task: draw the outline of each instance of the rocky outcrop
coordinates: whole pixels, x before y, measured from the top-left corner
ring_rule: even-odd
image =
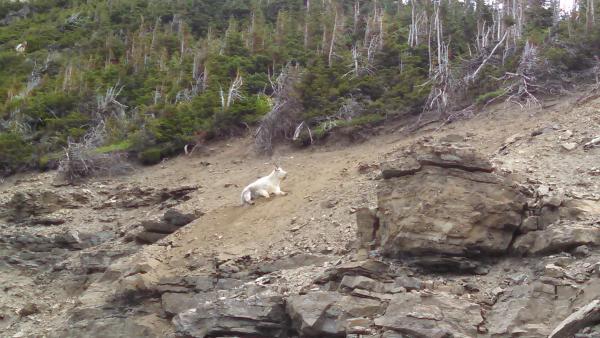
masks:
[[[560,222],[552,225],[544,230],[529,232],[517,238],[512,246],[513,250],[517,253],[534,255],[541,254],[549,254],[564,251],[568,251],[582,245],[600,246],[600,225],[596,222]]]
[[[573,337],[579,331],[587,327],[600,324],[600,300],[596,299],[572,314],[560,323],[553,331],[548,338],[564,338]]]
[[[460,255],[496,254],[505,253],[522,221],[526,198],[519,190],[516,184],[509,179],[494,173],[492,164],[472,148],[462,145],[429,143],[425,141],[417,144],[408,151],[400,154],[394,159],[381,164],[382,174],[385,179],[379,186],[378,195],[378,227],[375,241],[380,243],[382,251],[386,256],[397,257],[404,254],[421,255],[429,254]],[[362,219],[375,223],[363,214]]]
[[[382,306],[379,301],[371,299],[348,296],[341,296],[336,292],[319,291],[303,295],[293,296],[288,299],[286,308],[292,320],[295,329],[303,336],[313,336],[344,337],[346,333],[346,321],[353,318],[366,317],[373,317],[382,310]]]
[[[142,243],[154,243],[172,233],[173,233],[183,226],[184,226],[203,215],[202,211],[184,212],[173,208],[166,211],[162,217],[141,222],[140,226],[144,229],[136,235],[136,240]]]
[[[199,189],[199,186],[183,186],[172,188],[167,188],[157,189],[149,187],[131,186],[122,185],[116,188],[114,192],[107,197],[104,201],[95,207],[95,209],[102,209],[111,207],[122,208],[137,208],[165,203],[169,208],[182,202],[190,199],[190,193]]]
[[[385,329],[392,330],[408,336],[417,338],[450,337],[476,337],[483,329],[482,325],[484,320],[481,314],[481,309],[479,305],[447,295],[441,294],[432,295],[415,293],[403,293],[395,295],[390,302],[384,315],[375,319],[375,324]]]
[[[74,193],[70,195],[49,190],[32,190],[28,191],[21,191],[14,193],[11,199],[0,207],[0,218],[4,218],[11,222],[19,222],[44,223],[44,216],[62,209],[74,209],[79,208],[89,201],[89,197],[84,193]],[[57,221],[59,224],[64,222]],[[50,223],[53,223],[49,217]]]
[[[248,300],[229,299],[203,302],[198,304],[193,308],[180,313],[172,320],[179,333],[193,337],[219,336],[224,335],[233,336],[272,337],[284,337],[287,330],[286,316],[283,307],[283,300],[279,297],[262,297],[258,296],[254,299]]]

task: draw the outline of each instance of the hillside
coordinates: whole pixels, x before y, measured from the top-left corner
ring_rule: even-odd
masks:
[[[597,0],[578,1],[563,9],[559,0],[429,1],[359,0],[0,0],[0,337],[229,337],[262,338],[339,337],[356,338],[503,337],[600,338],[600,129],[600,26]],[[246,185],[271,171],[275,162],[289,173],[281,187],[288,195],[257,199],[255,205],[240,205],[240,193]]]
[[[407,336],[430,336],[420,322],[402,322],[402,312],[396,312],[396,324],[381,324],[391,320],[384,307],[409,306],[414,295],[431,299],[414,309],[425,322],[429,311],[446,311],[446,317],[438,322],[439,331],[486,337],[517,336],[546,337],[571,313],[598,297],[598,230],[581,237],[589,226],[596,228],[600,211],[597,176],[600,165],[597,149],[582,146],[598,136],[598,98],[581,105],[575,103],[589,87],[549,103],[547,109],[523,110],[513,105],[495,104],[471,119],[446,125],[433,123],[416,132],[383,130],[364,142],[307,149],[280,148],[275,157],[290,174],[282,186],[290,195],[260,201],[253,207],[239,207],[239,193],[244,185],[269,170],[269,158],[255,155],[251,138],[241,138],[212,144],[196,155],[172,157],[158,166],[138,168],[126,176],[90,180],[78,186],[57,185],[56,173],[15,175],[1,184],[0,202],[4,211],[2,229],[2,330],[7,337],[46,336],[132,337],[137,336],[239,336],[248,331],[250,336],[302,336],[321,335],[318,322],[307,328],[297,326],[298,316],[320,315],[343,327],[345,318],[362,317],[352,330],[378,338],[416,330]],[[466,142],[494,162],[498,174],[520,183],[521,188],[560,192],[560,216],[547,228],[520,235],[519,239],[532,234],[548,241],[547,252],[535,253],[511,250],[506,254],[462,258],[461,268],[454,267],[451,255],[422,256],[427,259],[446,257],[450,273],[412,264],[420,255],[396,258],[373,256],[367,259],[357,248],[357,209],[376,206],[382,184],[380,162],[398,155],[398,151],[424,138],[459,144]],[[151,245],[140,241],[141,221],[154,219],[174,207],[185,215],[194,214],[197,219]],[[260,316],[279,297],[286,298],[292,322],[277,335],[271,315]],[[591,338],[599,331],[595,321],[586,317],[573,325]],[[339,311],[327,314],[319,308],[338,289]],[[378,283],[387,283],[391,275],[397,288],[386,294],[371,288]],[[470,311],[455,313],[443,306],[459,307],[481,307],[483,320]],[[214,318],[213,324],[192,316],[204,310]],[[462,205],[458,194],[456,200],[444,202],[449,211]],[[347,291],[334,279],[322,284],[336,274],[343,274]],[[356,272],[366,284],[348,285]],[[564,231],[559,243],[553,242],[551,231]],[[304,307],[293,305],[303,297]],[[199,308],[186,316],[186,308]],[[478,327],[462,326],[474,321]],[[475,272],[464,266],[479,266]]]
[[[4,176],[31,169],[72,171],[67,153],[78,159],[94,159],[77,177],[105,169],[104,158],[117,160],[123,156],[150,165],[182,152],[184,145],[256,132],[256,149],[266,153],[294,138],[299,143],[319,143],[339,128],[372,126],[426,114],[447,116],[469,114],[491,102],[508,101],[535,107],[545,95],[557,95],[577,85],[597,79],[600,38],[594,1],[580,2],[566,13],[558,1],[439,2],[363,1],[350,0],[304,1],[297,0],[255,1],[38,0],[22,1],[0,1],[0,173]]]

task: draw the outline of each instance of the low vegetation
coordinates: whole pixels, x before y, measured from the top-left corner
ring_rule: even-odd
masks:
[[[448,115],[453,111],[505,98],[520,103],[536,104],[539,97],[558,90],[571,73],[591,70],[600,51],[600,24],[594,21],[595,2],[579,2],[572,16],[557,10],[558,1],[515,1],[506,12],[482,1],[466,2],[331,1],[281,0],[270,1],[214,0],[191,1],[101,0],[42,0],[16,1],[0,0],[0,173],[4,175],[26,168],[47,169],[72,144],[82,143],[92,128],[102,124],[106,131],[101,144],[94,145],[96,154],[126,153],[148,165],[180,152],[201,131],[208,139],[242,134],[257,129],[257,146],[259,151],[270,152],[276,143],[291,139],[299,128],[318,139],[342,126],[370,125],[385,120],[426,113]],[[293,71],[285,91],[276,80]],[[14,50],[23,41],[28,42],[24,53]]]

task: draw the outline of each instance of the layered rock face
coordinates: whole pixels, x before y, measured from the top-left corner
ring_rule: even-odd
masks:
[[[518,189],[516,184],[509,179],[494,173],[491,163],[469,147],[449,144],[434,144],[423,143],[415,145],[409,152],[400,154],[396,159],[382,163],[382,174],[385,179],[380,185],[378,193],[378,207],[379,227],[376,238],[386,256],[398,257],[403,254],[421,255],[426,254],[465,255],[492,254],[505,253],[522,221],[526,198]]]
[[[8,312],[0,305],[0,330],[21,324],[38,325],[40,315],[61,320],[43,322],[48,337],[209,337],[297,338],[304,337],[391,338],[469,337],[600,338],[599,296],[600,284],[600,221],[588,212],[598,207],[593,201],[569,200],[560,188],[526,180],[525,184],[496,170],[487,158],[465,144],[436,143],[424,140],[380,165],[381,173],[373,171],[373,187],[377,181],[377,209],[350,209],[356,213],[358,251],[349,251],[311,253],[300,251],[276,257],[196,254],[192,249],[184,254],[190,263],[173,268],[156,249],[164,247],[163,254],[173,255],[173,239],[184,233],[203,212],[181,203],[195,187],[165,189],[134,187],[96,193],[70,188],[63,191],[22,191],[0,200],[0,222],[6,220],[0,242],[0,278],[15,300],[24,292],[44,286],[56,300],[69,299],[64,306],[55,308],[42,292],[30,302],[10,305],[19,311]],[[146,207],[146,217],[134,212],[131,224],[107,227],[128,212]],[[87,224],[85,215],[89,209],[106,211],[103,219]],[[320,205],[329,210],[343,203],[327,198]],[[20,287],[12,279],[26,280],[30,275],[36,278]],[[15,338],[28,335],[13,331]]]

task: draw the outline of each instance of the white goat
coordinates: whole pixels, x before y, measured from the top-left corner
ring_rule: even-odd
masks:
[[[245,187],[241,194],[241,204],[255,204],[252,200],[255,197],[262,196],[266,198],[270,198],[270,194],[279,195],[286,195],[286,192],[281,191],[280,186],[281,181],[286,178],[287,174],[283,169],[275,165],[275,169],[267,176],[262,177]]]

